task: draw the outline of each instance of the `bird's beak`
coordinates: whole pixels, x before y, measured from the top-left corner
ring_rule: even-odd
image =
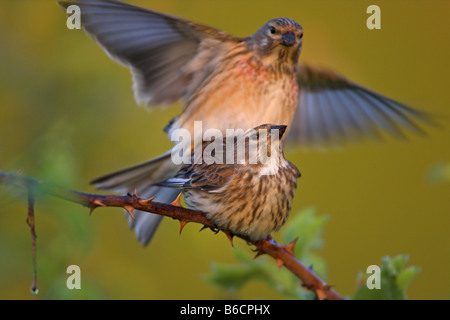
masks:
[[[290,47],[294,45],[295,43],[295,36],[293,32],[289,31],[282,35],[282,45],[287,46],[285,47]]]
[[[287,128],[287,126],[285,125],[275,125],[271,126],[271,131],[274,130],[278,130],[279,136],[280,140],[281,139],[285,132]]]

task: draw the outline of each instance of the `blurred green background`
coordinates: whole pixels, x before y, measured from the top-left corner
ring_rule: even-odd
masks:
[[[164,1],[132,1],[137,4],[213,26],[238,36],[249,36],[271,17],[287,16],[301,23],[305,32],[301,60],[335,69],[355,81],[414,107],[442,115],[443,128],[428,128],[429,137],[411,137],[407,142],[388,139],[383,143],[371,142],[347,146],[341,151],[318,152],[289,149],[286,154],[302,171],[293,211],[312,205],[321,213],[331,216],[324,233],[325,245],[321,253],[327,262],[328,272],[327,281],[344,296],[351,296],[357,289],[357,272],[379,262],[384,255],[410,254],[410,262],[422,270],[407,292],[410,299],[448,299],[450,294],[450,183],[431,179],[429,173],[436,165],[450,163],[449,87],[450,83],[449,1],[374,1]],[[25,175],[88,192],[96,192],[88,183],[94,177],[150,158],[167,150],[172,145],[161,129],[180,110],[181,106],[149,112],[137,106],[133,98],[129,71],[111,60],[83,31],[66,29],[64,13],[54,0],[0,0],[0,171],[21,171]],[[198,232],[200,226],[188,224],[180,237],[178,222],[165,218],[150,247],[142,248],[128,227],[121,209],[98,209],[89,217],[87,208],[52,198],[39,199],[36,208],[37,251],[39,296],[32,296],[29,290],[32,272],[30,233],[26,223],[26,196],[11,188],[0,188],[0,299],[151,299],[284,298],[280,294],[255,281],[237,293],[222,292],[204,281],[202,275],[208,273],[212,262],[234,263],[233,250],[225,236],[207,231]],[[71,291],[66,288],[66,268],[72,263],[81,267],[82,290]],[[368,30],[366,9],[372,3],[381,7],[381,30]],[[246,244],[238,239],[235,244],[248,251]]]

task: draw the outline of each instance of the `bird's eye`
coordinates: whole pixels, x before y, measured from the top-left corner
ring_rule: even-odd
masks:
[[[299,39],[302,39],[303,38],[303,34],[302,32],[299,36]]]
[[[271,26],[269,29],[271,33],[271,34],[275,34],[276,32],[276,31],[275,27]]]

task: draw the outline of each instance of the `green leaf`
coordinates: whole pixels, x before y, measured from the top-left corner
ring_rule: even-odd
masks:
[[[411,266],[401,271],[397,278],[397,286],[402,290],[406,290],[406,289],[414,278],[420,273],[421,269],[415,266]]]
[[[418,273],[420,269],[413,266],[405,268],[405,265],[409,259],[407,255],[399,255],[393,258],[387,257],[383,258],[379,273],[380,289],[374,288],[370,289],[366,282],[372,283],[377,280],[376,271],[370,274],[360,272],[359,277],[359,281],[360,285],[353,298],[356,300],[404,300],[407,298],[405,290],[412,280]]]
[[[395,257],[394,258],[386,257],[382,259],[384,265],[389,268],[390,274],[393,275],[398,275],[401,271],[409,259],[409,255],[399,255]]]
[[[259,271],[256,269],[251,267],[239,265],[223,265],[215,263],[211,263],[211,274],[204,276],[205,280],[213,285],[218,287],[221,289],[234,291],[239,289],[243,286],[250,280],[258,277]]]

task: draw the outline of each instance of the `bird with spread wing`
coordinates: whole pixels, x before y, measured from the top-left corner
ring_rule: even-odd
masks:
[[[377,137],[379,129],[394,136],[402,136],[402,129],[421,133],[418,123],[431,121],[426,113],[409,107],[357,84],[332,71],[298,64],[303,40],[303,29],[296,21],[286,18],[278,18],[268,21],[251,36],[242,38],[234,37],[222,31],[177,17],[112,0],[76,0],[60,2],[63,7],[77,5],[80,9],[82,26],[87,33],[91,34],[111,58],[130,68],[136,100],[150,108],[161,105],[169,105],[178,101],[184,102],[183,111],[167,125],[165,130],[170,136],[176,129],[185,129],[194,134],[194,121],[202,121],[202,129],[241,129],[246,130],[267,123],[287,126],[288,130],[283,136],[297,144],[307,146],[325,145],[350,140],[358,136]],[[157,184],[174,176],[181,166],[173,163],[170,151],[146,162],[105,175],[91,182],[101,189],[124,193],[138,191],[141,196],[155,197],[155,201],[170,203],[178,196],[178,190]],[[136,212],[135,221],[129,220],[140,242],[145,245],[150,241],[162,217],[142,212]]]

